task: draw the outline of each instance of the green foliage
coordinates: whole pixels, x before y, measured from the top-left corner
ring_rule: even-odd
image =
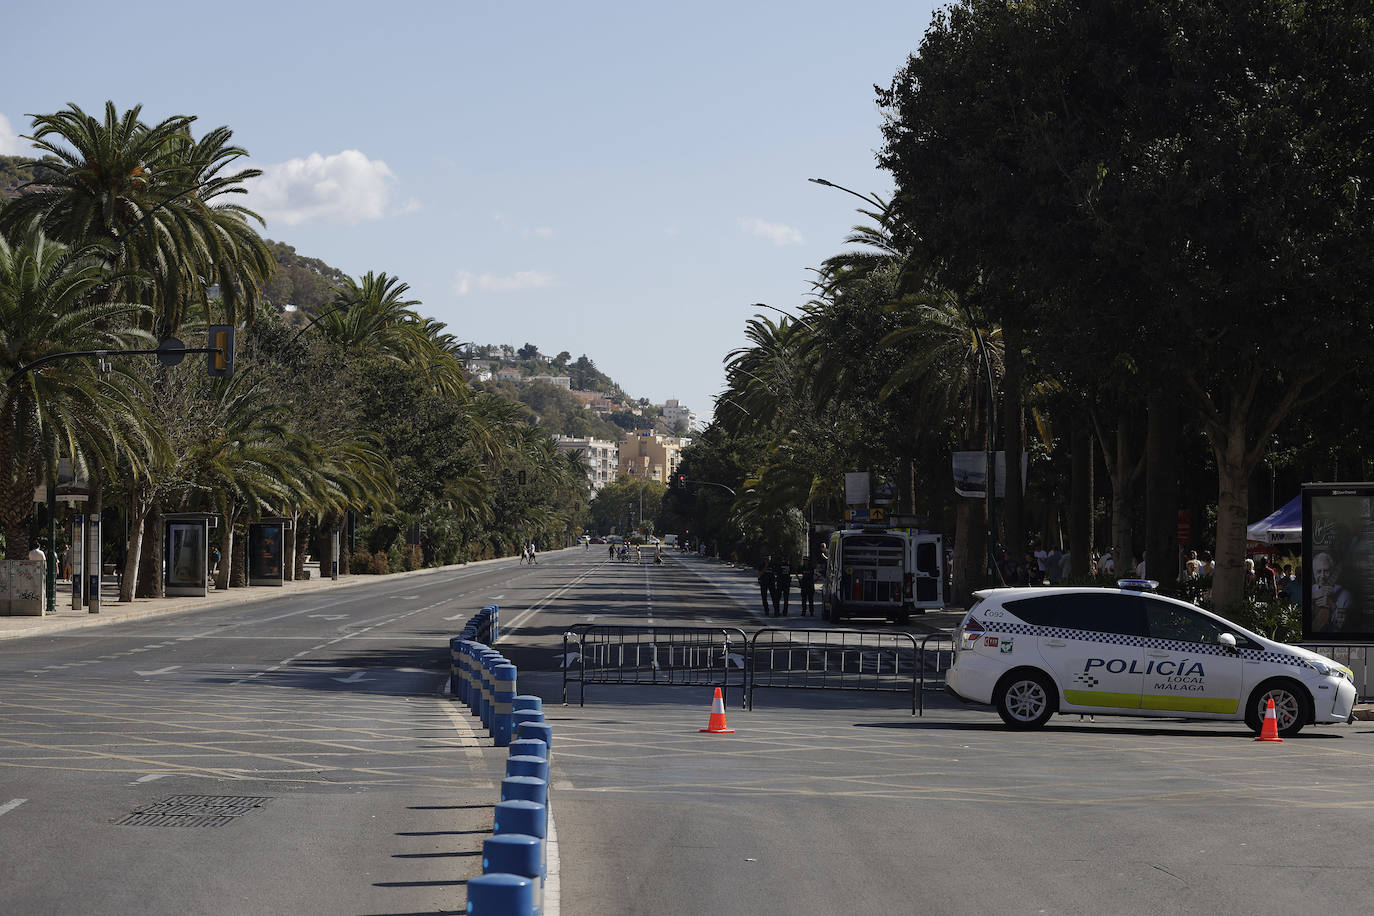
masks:
[[[279,309],[291,306],[304,313],[318,314],[329,305],[339,291],[348,285],[348,277],[344,272],[318,259],[299,255],[293,247],[284,243],[266,240],[276,265],[276,272],[263,288],[263,300]]]

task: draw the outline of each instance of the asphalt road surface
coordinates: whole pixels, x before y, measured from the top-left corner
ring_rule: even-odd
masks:
[[[1041,733],[1007,733],[993,713],[930,697],[925,716],[913,717],[901,696],[762,690],[751,712],[728,706],[731,735],[704,735],[711,695],[699,688],[588,687],[586,707],[560,706],[563,632],[577,622],[763,626],[749,574],[671,552],[664,566],[607,561],[604,549],[543,554],[536,566],[501,563],[0,643],[0,913],[323,913],[390,914],[462,912],[465,880],[476,874],[506,753],[473,733],[471,721],[446,695],[447,641],[482,604],[499,603],[505,632],[497,646],[520,667],[520,692],[541,694],[555,730],[551,799],[559,838],[561,913],[570,916],[618,914],[1049,913],[1290,913],[1318,905],[1355,913],[1371,909],[1364,870],[1374,826],[1374,728],[1368,723],[1313,729],[1283,744],[1255,744],[1242,726],[1119,719],[1057,718]],[[826,626],[792,616],[786,627]]]

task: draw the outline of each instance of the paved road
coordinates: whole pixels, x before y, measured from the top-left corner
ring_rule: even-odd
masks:
[[[991,713],[932,697],[926,716],[913,718],[901,697],[772,690],[760,693],[754,711],[727,710],[734,736],[703,735],[711,698],[699,688],[593,687],[585,707],[559,706],[562,633],[576,621],[763,625],[750,573],[670,553],[664,567],[607,562],[603,553],[568,551],[543,555],[534,568],[507,561],[260,602],[0,642],[0,910],[19,913],[71,913],[91,908],[143,913],[409,913],[462,911],[463,881],[476,873],[505,754],[477,737],[443,692],[446,640],[477,607],[495,600],[508,630],[498,646],[520,666],[520,691],[540,693],[555,727],[553,805],[560,841],[561,914],[748,913],[1288,913],[1314,906],[1357,912],[1369,909],[1363,870],[1374,822],[1372,723],[1311,730],[1281,745],[1255,744],[1240,726],[1059,718],[1042,733],[1006,733]],[[157,804],[186,795],[225,826],[132,826],[128,818],[157,822]]]

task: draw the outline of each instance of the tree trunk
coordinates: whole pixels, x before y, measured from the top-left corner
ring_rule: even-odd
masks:
[[[1232,418],[1225,431],[1224,439],[1213,438],[1213,447],[1218,469],[1218,489],[1216,563],[1212,591],[1213,605],[1217,611],[1223,614],[1237,610],[1243,605],[1245,586],[1244,561],[1248,508],[1249,466],[1245,459],[1244,422]]]
[[[289,519],[290,531],[283,531],[283,547],[282,568],[284,581],[293,581],[295,577],[295,570],[296,532],[299,522],[299,514],[293,511],[285,515]]]
[[[1022,388],[1024,372],[1021,350],[1022,335],[1018,316],[1008,315],[1003,319],[1004,367],[1002,415],[1003,443],[1006,459],[1005,499],[1003,505],[1004,534],[1002,546],[1011,552],[1013,559],[1019,562],[1025,553],[1024,495],[1021,465],[1021,455],[1023,448],[1022,412]]]
[[[984,516],[980,500],[957,497],[956,502],[956,519],[955,538],[951,563],[951,599],[966,608],[971,604],[973,591],[986,583],[986,556]]]
[[[1177,460],[1179,411],[1179,396],[1171,390],[1150,395],[1148,411],[1146,489],[1146,572],[1148,577],[1161,582],[1176,582],[1178,578],[1177,525]]]
[[[145,542],[145,526],[152,504],[151,499],[144,499],[141,487],[136,483],[130,488],[129,511],[129,540],[120,589],[119,602],[131,602],[135,595],[140,569],[143,546]]]
[[[230,588],[230,579],[231,559],[233,555],[234,539],[233,525],[231,521],[233,513],[226,508],[221,519],[223,523],[220,536],[220,545],[221,559],[215,579],[215,586],[217,590]]]
[[[231,555],[229,587],[247,587],[247,548],[246,525],[236,522],[232,526],[234,530],[234,548]]]
[[[304,578],[307,550],[310,543],[310,532],[313,527],[313,518],[310,513],[300,513],[296,527],[293,533],[295,544],[294,560],[295,570],[294,575],[296,579]]]
[[[1071,422],[1071,466],[1069,527],[1070,575],[1076,578],[1087,577],[1090,567],[1091,536],[1092,440],[1085,417],[1076,414]]]

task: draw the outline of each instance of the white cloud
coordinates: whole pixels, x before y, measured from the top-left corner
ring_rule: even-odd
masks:
[[[540,226],[533,229],[529,229],[525,230],[525,236],[538,238],[544,240],[549,240],[555,238],[555,232],[552,228]]]
[[[554,278],[548,274],[537,270],[520,271],[508,276],[498,276],[486,273],[477,274],[464,270],[457,273],[453,288],[456,295],[463,296],[475,290],[494,293],[502,293],[549,287],[554,285]]]
[[[270,220],[292,225],[310,222],[350,225],[381,218],[388,214],[389,193],[396,176],[383,160],[369,160],[360,150],[347,150],[327,156],[316,153],[277,164],[262,166],[263,175],[250,183],[249,206]],[[401,212],[410,212],[408,202]]]
[[[758,218],[740,218],[739,223],[741,228],[747,233],[770,240],[777,246],[803,244],[804,240],[800,232],[793,228],[784,224],[768,222]]]
[[[7,118],[0,113],[0,155],[32,155],[33,151],[28,149],[21,141],[18,135]]]

